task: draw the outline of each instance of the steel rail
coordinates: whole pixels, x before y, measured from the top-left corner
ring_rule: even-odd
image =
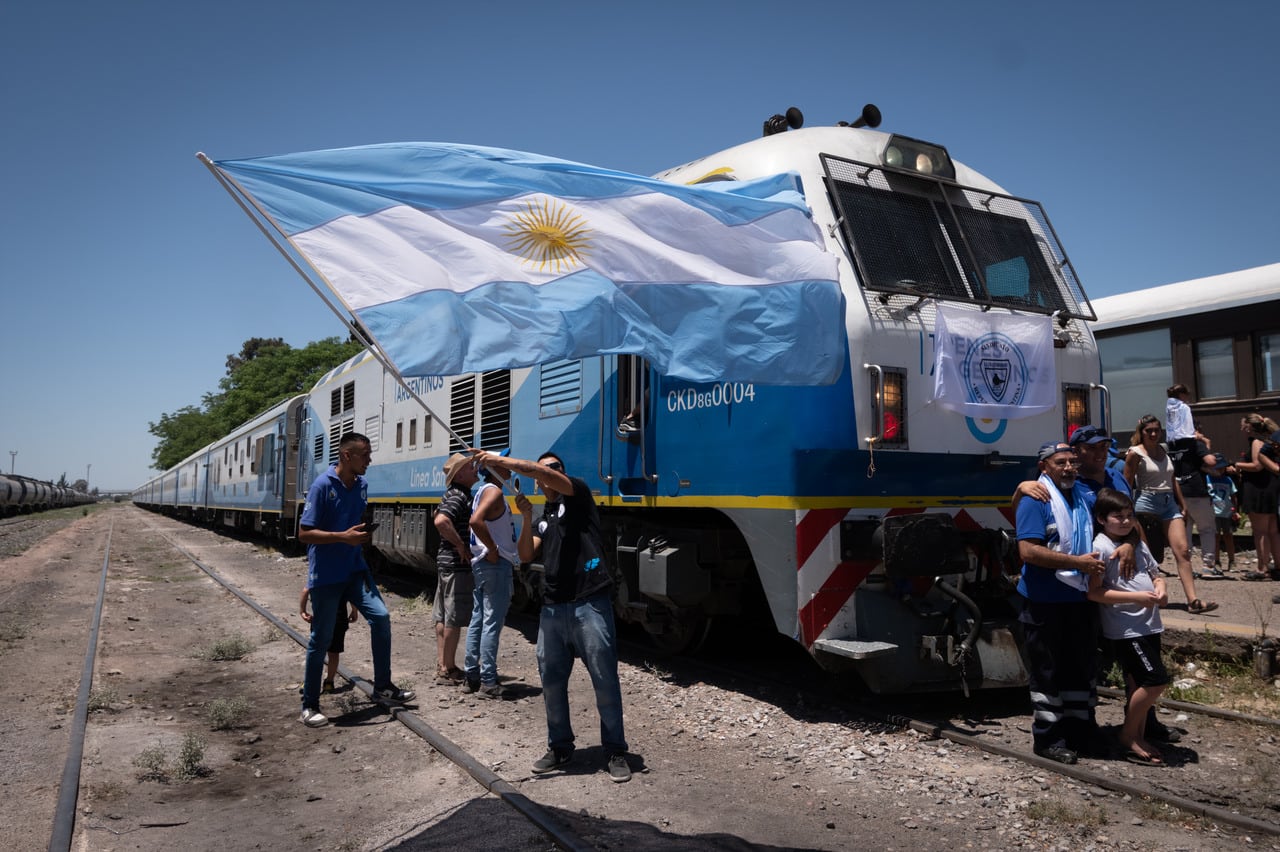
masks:
[[[104,602],[114,520],[108,530],[97,595],[72,723],[70,729],[71,737],[59,787],[59,795],[54,815],[53,828],[48,847],[49,852],[66,852],[70,849],[74,828],[89,701]]]
[[[1158,704],[1167,709],[1198,714],[1226,720],[1244,722],[1275,727],[1280,727],[1280,719],[1235,711],[1192,702],[1187,702],[1160,698]],[[1112,699],[1125,700],[1126,696],[1123,690],[1109,687],[1098,687],[1098,694]]]
[[[381,702],[390,712],[392,717],[416,734],[442,755],[465,771],[486,790],[514,809],[545,834],[558,847],[566,852],[594,852],[595,847],[564,825],[542,807],[420,718],[401,706]],[[309,640],[226,579],[163,531],[155,527],[149,527],[212,579],[305,649]],[[339,672],[374,701],[372,683],[351,673],[340,664]]]

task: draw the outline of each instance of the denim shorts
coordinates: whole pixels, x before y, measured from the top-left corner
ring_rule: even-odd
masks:
[[[1182,514],[1172,492],[1157,492],[1143,491],[1135,502],[1135,512],[1140,513],[1157,515],[1163,522],[1181,518]]]

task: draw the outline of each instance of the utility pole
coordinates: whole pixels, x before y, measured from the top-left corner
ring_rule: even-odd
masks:
[[[11,456],[11,475],[15,474],[14,473],[14,468],[16,456],[19,452],[11,450],[9,452]]]
[[[92,465],[93,464],[89,463],[86,468],[86,479],[85,477],[86,485],[86,494],[89,490],[89,475]]]

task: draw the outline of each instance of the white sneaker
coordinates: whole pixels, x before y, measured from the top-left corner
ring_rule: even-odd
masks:
[[[300,720],[303,724],[309,727],[319,727],[324,726],[328,723],[328,719],[321,713],[317,710],[305,708],[301,711]]]

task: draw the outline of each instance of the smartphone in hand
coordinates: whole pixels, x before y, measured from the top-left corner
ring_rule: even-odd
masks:
[[[364,528],[364,532],[371,533],[375,530],[380,526],[380,522],[371,522],[365,524]]]

